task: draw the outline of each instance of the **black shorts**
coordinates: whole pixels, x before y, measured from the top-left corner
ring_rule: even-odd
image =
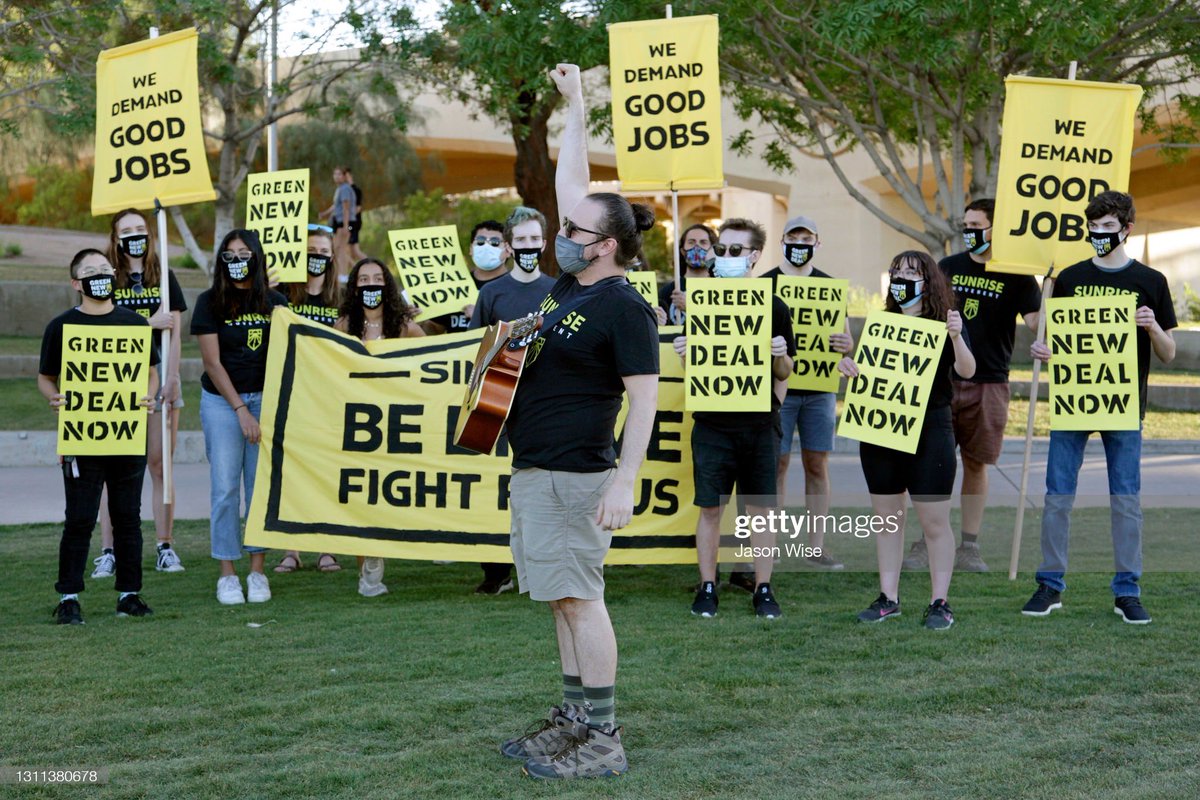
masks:
[[[892,495],[907,492],[916,500],[931,502],[949,499],[953,491],[957,464],[950,406],[930,410],[926,415],[916,453],[910,454],[868,443],[860,444],[860,460],[869,492],[873,494]]]
[[[696,421],[692,429],[691,440],[695,494],[694,505],[704,508],[719,507],[722,498],[731,495],[736,485],[739,498],[745,497],[754,505],[773,506],[776,501],[776,473],[779,439],[777,415],[775,423],[747,429],[720,430],[702,421]]]
[[[361,220],[355,220],[350,222],[349,227],[349,244],[357,244],[359,241],[359,235],[362,225]]]

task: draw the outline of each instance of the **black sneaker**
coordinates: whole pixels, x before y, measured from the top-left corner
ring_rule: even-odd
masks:
[[[923,623],[926,628],[932,630],[945,630],[951,627],[954,622],[953,612],[944,599],[937,599],[924,611]]]
[[[501,580],[496,580],[486,579],[477,586],[474,591],[476,594],[497,595],[513,589],[515,584],[510,576]]]
[[[1030,599],[1024,606],[1021,613],[1030,616],[1048,616],[1051,611],[1062,608],[1061,593],[1054,590],[1044,583],[1039,583],[1038,588]]]
[[[73,599],[61,601],[53,612],[56,624],[61,624],[80,625],[85,624],[81,612],[81,607],[78,601]]]
[[[696,594],[691,610],[693,615],[709,618],[716,617],[718,608],[718,598],[714,582],[703,582]]]
[[[116,615],[119,617],[142,617],[150,615],[154,612],[141,598],[139,594],[134,593],[126,596],[118,601],[116,608]]]
[[[877,623],[890,618],[902,616],[899,602],[890,600],[882,592],[868,608],[857,615],[858,622]]]
[[[770,619],[779,619],[782,615],[781,609],[773,595],[769,583],[761,583],[755,589],[753,599],[753,606],[756,614],[759,618]]]
[[[729,577],[729,586],[739,588],[751,593],[755,592],[756,586],[755,577],[753,572],[741,571],[732,571]]]
[[[1131,624],[1149,624],[1152,620],[1149,614],[1140,602],[1139,596],[1122,596],[1115,599],[1114,613],[1120,615],[1124,622]]]

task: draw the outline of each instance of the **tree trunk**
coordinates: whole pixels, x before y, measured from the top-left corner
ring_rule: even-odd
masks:
[[[557,101],[548,104],[535,113],[528,111],[535,105],[537,98],[534,92],[522,92],[520,105],[524,113],[513,115],[510,121],[516,153],[514,175],[516,188],[524,204],[541,212],[547,219],[546,241],[547,246],[540,263],[542,272],[552,276],[558,276],[558,269],[554,254],[553,239],[559,228],[560,218],[555,189],[555,165],[549,156],[548,135],[548,123]]]
[[[211,277],[212,257],[200,247],[190,229],[179,206],[171,206],[169,211],[183,242],[184,249],[205,273]]]

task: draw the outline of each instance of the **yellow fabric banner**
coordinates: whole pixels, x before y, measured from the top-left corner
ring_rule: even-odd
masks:
[[[658,307],[658,299],[656,274],[652,271],[647,270],[645,271],[631,271],[626,273],[629,282],[633,285],[652,308]]]
[[[418,320],[425,320],[445,314],[462,312],[464,306],[473,303],[477,295],[477,290],[465,264],[459,245],[457,231],[453,224],[388,232],[393,256],[397,265],[401,288],[407,291],[410,301],[422,310]]]
[[[687,396],[686,405],[687,411],[734,411],[767,412],[771,410],[772,381],[771,374],[772,288],[770,282],[753,278],[692,278],[687,283],[686,356]]]
[[[267,261],[268,270],[273,270],[280,283],[294,283],[307,281],[307,232],[309,196],[309,168],[259,173],[248,176],[246,227],[258,233]]]
[[[1107,190],[1127,191],[1136,111],[1143,93],[1141,86],[1133,85],[1010,76],[1006,80],[1006,94],[992,242],[994,257],[987,262],[986,270],[1019,274],[1044,275],[1052,264],[1059,270],[1095,254],[1086,241],[1085,205],[1097,194]]]
[[[829,335],[845,331],[849,280],[780,275],[776,280],[776,295],[788,305],[792,321],[797,350],[792,374],[788,382],[788,389],[811,390],[836,393],[839,388],[840,376],[835,367],[843,356],[829,347]]]
[[[1051,374],[1050,386],[1051,430],[1100,431],[1137,430],[1140,426],[1140,404],[1135,315],[1137,298],[1131,294],[1093,297],[1050,298],[1047,302],[1047,341],[1052,353],[1049,369]]]
[[[838,435],[909,453],[916,453],[930,392],[947,335],[945,323],[877,309],[870,313],[865,323],[862,339],[854,358],[860,375],[848,381]]]
[[[712,15],[620,23],[609,26],[609,41],[613,128],[618,174],[624,190],[697,189],[720,188],[724,185],[718,50],[719,34],[718,18]]]
[[[461,399],[470,377],[482,330],[433,337],[375,341],[365,344],[280,308],[274,312],[261,422],[263,434],[254,496],[247,523],[246,543],[267,547],[415,559],[510,562],[508,488],[512,467],[506,439],[502,438],[492,456],[467,451],[452,445]],[[680,331],[664,329],[660,345],[664,372],[659,394],[659,409],[646,459],[636,481],[634,523],[614,535],[608,564],[695,563],[694,532],[698,516],[691,489],[690,418],[682,413],[683,374],[670,342]],[[624,411],[616,424],[619,432],[624,423]]]
[[[112,213],[127,208],[151,208],[158,199],[164,207],[216,200],[210,178],[201,125],[197,59],[197,32],[191,28],[101,52],[97,60],[95,166],[92,195],[92,215]]]
[[[141,455],[146,453],[146,430],[150,417],[139,401],[148,394],[152,343],[150,326],[113,325],[109,326],[65,325],[63,329],[62,358],[59,391],[67,400],[59,412],[57,454],[74,456]]]

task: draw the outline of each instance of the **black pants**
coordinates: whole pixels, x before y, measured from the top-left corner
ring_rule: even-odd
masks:
[[[109,508],[113,529],[113,546],[116,563],[115,589],[120,592],[138,592],[142,585],[142,538],[140,514],[140,504],[147,459],[145,455],[131,456],[79,456],[73,461],[78,467],[78,477],[74,477],[70,462],[63,465],[66,503],[65,520],[60,546],[58,579],[54,588],[62,595],[84,591],[83,578],[89,552],[90,539],[98,517],[102,491],[107,485]]]

